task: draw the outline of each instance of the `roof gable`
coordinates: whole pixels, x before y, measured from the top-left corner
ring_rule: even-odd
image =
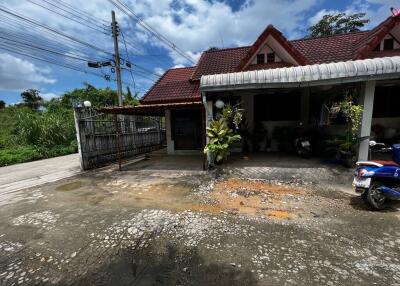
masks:
[[[257,54],[260,49],[262,49],[267,42],[274,46],[273,51],[277,52],[279,46],[282,47],[281,55],[286,52],[287,55],[283,56],[289,59],[288,61],[290,64],[294,64],[303,65],[308,64],[308,60],[284,37],[280,31],[276,29],[273,25],[269,25],[264,31],[258,38],[248,51],[244,58],[240,62],[240,63],[236,69],[238,71],[244,70],[251,62],[252,60]]]
[[[363,59],[368,57],[372,53],[374,49],[393,29],[396,26],[400,23],[400,16],[391,16],[379,25],[373,29],[369,31],[368,35],[362,40],[354,47],[354,59]]]

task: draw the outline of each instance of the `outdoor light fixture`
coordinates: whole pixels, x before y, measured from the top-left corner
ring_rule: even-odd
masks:
[[[215,105],[218,109],[222,109],[224,107],[225,103],[221,100],[217,100],[215,103]]]
[[[84,107],[89,108],[91,107],[91,102],[89,101],[84,101],[83,105],[84,103]]]

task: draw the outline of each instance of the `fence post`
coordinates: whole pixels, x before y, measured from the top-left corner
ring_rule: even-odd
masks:
[[[116,133],[116,137],[117,153],[119,169],[119,171],[122,171],[121,154],[120,146],[119,129],[118,115],[116,113],[115,115],[115,119]]]
[[[79,156],[80,164],[81,169],[83,170],[85,169],[84,165],[85,166],[82,152],[81,137],[81,132],[79,124],[80,116],[81,113],[79,108],[75,106],[74,110],[75,128],[76,129],[77,143]]]

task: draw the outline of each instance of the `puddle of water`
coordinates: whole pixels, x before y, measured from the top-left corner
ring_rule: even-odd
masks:
[[[81,187],[82,186],[82,182],[80,181],[76,181],[74,182],[73,182],[61,185],[56,188],[56,191],[72,191],[77,189]]]

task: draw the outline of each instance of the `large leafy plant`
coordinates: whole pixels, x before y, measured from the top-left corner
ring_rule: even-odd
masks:
[[[241,139],[240,135],[234,133],[232,129],[228,127],[226,120],[222,116],[219,120],[215,120],[211,121],[209,126],[206,131],[208,136],[210,140],[204,149],[205,154],[209,152],[212,154],[216,163],[220,163],[227,159],[229,152],[230,147],[232,143]]]
[[[363,110],[363,106],[354,103],[354,99],[352,95],[347,95],[343,101],[339,102],[340,109],[342,113],[346,119],[347,125],[347,129],[345,142],[340,143],[340,148],[345,151],[349,151],[357,144],[359,140],[358,135],[359,137],[359,130],[361,125]]]

